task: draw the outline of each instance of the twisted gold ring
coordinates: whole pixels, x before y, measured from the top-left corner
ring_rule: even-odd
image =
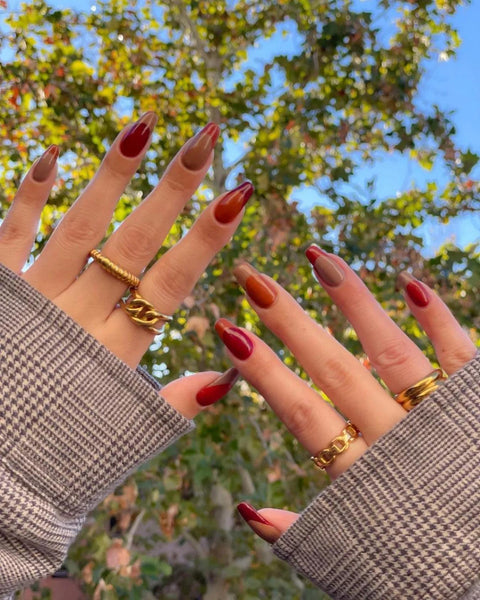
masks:
[[[96,262],[106,271],[113,276],[127,285],[131,288],[137,288],[140,283],[140,279],[128,271],[118,266],[109,259],[101,254],[100,250],[94,249],[89,252],[89,256]]]
[[[336,460],[337,456],[347,450],[352,442],[356,440],[359,437],[360,433],[359,429],[351,422],[347,421],[346,425],[342,432],[332,440],[328,447],[320,451],[315,455],[309,458],[313,461],[315,467],[320,470],[324,470]]]
[[[130,290],[130,296],[125,300],[121,300],[120,306],[126,313],[136,324],[141,326],[156,334],[162,333],[163,323],[173,320],[173,317],[156,311],[152,304],[145,299],[139,294],[137,289],[132,287]],[[155,325],[159,322],[162,322],[162,327],[156,329]]]
[[[433,371],[426,377],[421,380],[414,385],[406,389],[394,396],[395,400],[402,405],[406,411],[410,411],[422,401],[426,397],[433,392],[439,387],[439,383],[448,377],[442,369],[438,368]]]

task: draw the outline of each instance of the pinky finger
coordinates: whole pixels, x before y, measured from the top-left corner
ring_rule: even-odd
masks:
[[[258,511],[252,506],[245,502],[241,502],[237,507],[240,514],[253,531],[260,537],[266,541],[272,544],[299,518],[298,514],[289,511],[271,508],[266,508]]]
[[[29,255],[36,235],[41,212],[55,179],[57,158],[59,154],[59,147],[52,144],[34,164],[25,177],[0,228],[0,263],[18,273],[22,268]]]
[[[397,284],[405,293],[406,300],[414,316],[426,332],[434,347],[439,363],[446,373],[450,375],[462,367],[475,356],[477,349],[465,330],[460,325],[442,300],[436,295],[432,289],[406,272],[402,272],[398,277]]]

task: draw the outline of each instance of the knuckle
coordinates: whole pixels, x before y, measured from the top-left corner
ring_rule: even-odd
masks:
[[[116,251],[121,255],[122,261],[129,263],[140,263],[144,264],[148,263],[155,254],[158,249],[158,243],[154,229],[145,225],[132,225],[125,225],[124,231],[118,230],[118,239]]]
[[[467,343],[464,344],[446,348],[447,347],[436,349],[436,353],[441,361],[441,363],[445,365],[445,369],[451,373],[459,369],[468,363],[475,355],[477,350],[473,343]]]
[[[160,268],[151,270],[151,283],[158,296],[167,297],[171,300],[178,302],[188,295],[193,287],[194,283],[185,271],[172,262],[166,261]]]
[[[288,415],[285,415],[284,420],[285,424],[289,430],[296,438],[300,440],[306,437],[313,427],[314,427],[318,417],[316,413],[314,404],[302,400],[294,403],[291,407]]]
[[[67,212],[57,231],[63,246],[93,246],[97,242],[99,235],[101,235],[94,221],[90,216],[80,215],[69,216]]]
[[[22,242],[31,235],[31,232],[22,224],[13,220],[6,220],[2,225],[0,229],[0,243],[8,247],[15,246]]]
[[[343,395],[355,389],[355,378],[352,369],[352,362],[349,360],[345,360],[345,356],[340,357],[326,357],[322,362],[322,369],[319,382],[315,381],[325,392],[329,396],[341,391]]]
[[[180,179],[172,173],[167,172],[162,179],[161,183],[162,187],[165,186],[166,192],[181,193],[186,193],[188,190],[185,180]]]
[[[382,349],[374,353],[370,356],[370,360],[374,368],[380,373],[381,373],[394,367],[396,368],[403,367],[408,364],[411,358],[411,351],[410,342],[405,339],[395,339],[384,342]]]

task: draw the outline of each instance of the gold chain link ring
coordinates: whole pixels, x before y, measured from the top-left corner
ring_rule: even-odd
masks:
[[[447,376],[442,369],[438,368],[433,371],[426,377],[414,385],[394,396],[395,400],[402,405],[406,411],[410,411],[422,401],[426,397],[433,392],[439,387],[438,382],[445,380]]]
[[[351,422],[347,420],[347,424],[340,434],[332,440],[328,447],[320,451],[314,456],[310,457],[317,469],[324,470],[334,462],[337,456],[347,450],[352,442],[359,437],[360,433],[359,429]]]
[[[127,314],[136,324],[141,326],[156,334],[162,333],[163,323],[173,320],[172,316],[163,314],[155,310],[152,304],[142,297],[135,288],[131,288],[129,297],[125,300],[122,300],[120,304],[123,309]],[[155,325],[159,322],[162,322],[162,327],[156,329]]]
[[[103,269],[116,278],[132,288],[138,287],[140,283],[140,279],[128,271],[120,267],[104,256],[103,256],[99,250],[94,249],[89,252],[89,256],[95,260]]]

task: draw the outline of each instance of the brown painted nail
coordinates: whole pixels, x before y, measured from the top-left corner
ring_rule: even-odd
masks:
[[[341,284],[344,280],[344,273],[338,264],[333,261],[329,254],[316,246],[310,246],[306,251],[307,258],[313,266],[316,274],[319,278],[321,283],[325,283],[330,286],[335,287]]]
[[[246,291],[248,295],[256,304],[262,308],[267,308],[271,306],[277,297],[277,293],[270,281],[255,269],[249,263],[243,262],[236,267],[233,271],[234,275],[239,283]]]
[[[133,158],[139,155],[145,147],[153,131],[158,118],[155,113],[150,111],[140,117],[140,119],[130,127],[121,140],[119,148],[123,155],[129,158]]]
[[[259,513],[257,512],[255,508],[246,502],[242,502],[236,507],[242,517],[255,533],[268,542],[273,544],[281,535],[281,531],[266,519]]]
[[[414,304],[420,307],[426,307],[429,302],[429,296],[426,287],[405,270],[398,275],[396,283],[399,288],[403,289]]]
[[[226,372],[211,383],[199,390],[196,396],[196,399],[199,405],[204,406],[208,406],[223,398],[232,388],[238,379],[239,377],[239,371],[235,368],[229,368]]]
[[[218,125],[212,122],[208,124],[188,142],[185,148],[184,148],[181,160],[184,166],[191,170],[197,170],[204,166],[212,151],[216,143],[220,133],[220,130]]]
[[[219,201],[214,210],[214,215],[217,221],[223,224],[229,223],[235,219],[253,193],[254,189],[253,185],[249,182],[245,182],[229,192]]]
[[[38,161],[32,173],[32,178],[37,182],[43,182],[47,180],[53,169],[56,163],[57,159],[59,155],[59,147],[56,145],[51,145],[43,154]]]

